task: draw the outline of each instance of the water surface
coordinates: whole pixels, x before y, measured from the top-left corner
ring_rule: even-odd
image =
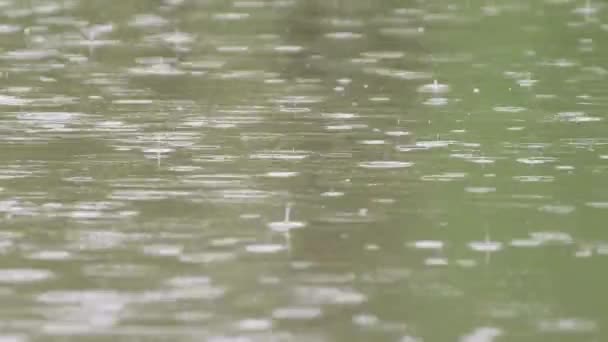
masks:
[[[595,1],[420,1],[176,0],[154,1],[1,0],[0,5],[0,111],[0,341],[465,341],[603,341],[606,337],[605,268],[608,264],[608,235],[603,228],[608,212],[607,55],[603,41],[608,31],[606,5]]]

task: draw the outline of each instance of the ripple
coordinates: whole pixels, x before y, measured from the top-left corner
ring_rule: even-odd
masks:
[[[428,266],[447,266],[449,263],[447,258],[439,257],[429,257],[431,258],[427,258],[424,260],[424,264]]]
[[[494,111],[499,112],[517,113],[522,112],[526,110],[527,109],[523,107],[511,106],[497,106],[493,108]]]
[[[374,74],[380,76],[395,78],[406,80],[413,80],[430,79],[432,74],[426,72],[405,70],[385,68],[367,68],[363,71],[369,74]]]
[[[62,112],[31,112],[27,113],[21,113],[17,115],[17,119],[22,120],[27,122],[40,123],[66,123],[71,121],[78,117],[82,117],[84,114],[80,113]]]
[[[570,244],[574,242],[574,240],[570,234],[562,232],[550,231],[543,231],[541,232],[536,232],[530,233],[530,237],[534,240],[542,242],[543,244],[547,243],[554,244]]]
[[[448,172],[441,174],[429,175],[425,175],[420,178],[421,180],[426,181],[438,181],[445,182],[462,180],[466,178],[467,177],[467,173],[459,172]]]
[[[0,59],[16,60],[29,61],[42,60],[54,57],[58,55],[58,53],[56,50],[48,49],[41,50],[31,49],[26,49],[22,50],[14,50],[0,55]]]
[[[27,342],[28,340],[25,335],[5,334],[0,334],[0,342]]]
[[[418,240],[412,243],[409,243],[410,246],[417,249],[429,249],[434,250],[441,249],[445,246],[444,245],[443,241],[435,240]]]
[[[370,161],[368,162],[360,162],[358,165],[363,168],[372,169],[391,169],[406,168],[410,167],[415,164],[410,162],[390,161]]]
[[[276,244],[251,244],[253,245],[248,245],[245,247],[247,252],[259,254],[273,254],[279,252],[281,252],[287,249],[284,245]]]
[[[474,329],[474,331],[460,338],[459,342],[492,342],[499,338],[504,333],[501,329],[493,327],[480,327]]]
[[[352,321],[354,325],[365,327],[378,325],[380,323],[380,319],[377,316],[369,314],[358,314],[353,316]]]
[[[116,200],[132,200],[147,201],[160,200],[170,198],[179,197],[183,197],[191,195],[191,192],[183,191],[159,190],[137,190],[117,190],[113,191],[109,198]]]
[[[184,247],[179,245],[157,244],[152,245],[147,245],[142,248],[142,252],[147,255],[160,256],[158,257],[171,256],[175,256],[180,255]]]
[[[465,190],[466,192],[471,193],[480,194],[484,194],[496,192],[496,188],[494,187],[466,187]]]
[[[197,253],[187,254],[179,254],[178,259],[180,262],[189,263],[202,263],[206,264],[215,263],[220,263],[232,261],[238,257],[234,252],[230,251],[226,252],[222,252],[216,251],[217,252],[210,251],[208,252]]]
[[[305,49],[301,46],[293,45],[283,45],[279,46],[275,46],[274,49],[276,51],[282,53],[297,53],[302,51]]]
[[[129,21],[128,25],[134,27],[140,28],[161,27],[169,24],[169,20],[157,15],[153,14],[137,14]]]
[[[586,115],[586,113],[582,112],[561,112],[556,115],[555,119],[558,121],[571,122],[577,123],[588,122],[595,122],[600,121],[603,119],[599,117],[595,117]]]
[[[143,67],[139,67],[129,68],[128,72],[133,75],[147,76],[177,76],[185,74],[186,72],[173,66],[169,64],[163,63],[156,64]]]
[[[549,182],[553,182],[556,178],[552,176],[536,175],[530,175],[528,176],[514,176],[513,179],[517,181],[526,183],[527,182],[542,182],[544,183]]]
[[[608,209],[608,202],[587,202],[584,204],[592,208],[599,209]]]
[[[264,331],[272,329],[272,321],[268,319],[245,319],[237,322],[236,325],[238,330],[243,331]]]
[[[565,215],[569,214],[575,211],[576,208],[574,206],[564,205],[546,205],[541,207],[540,206],[539,210],[545,212],[554,214]]]
[[[448,85],[439,83],[436,80],[432,83],[423,85],[419,87],[418,87],[417,91],[423,93],[445,93],[449,91],[450,89]]]
[[[369,52],[363,52],[362,51],[361,56],[368,58],[381,59],[399,59],[404,57],[405,55],[403,52],[399,51],[371,51]]]
[[[350,40],[359,39],[363,37],[363,34],[354,32],[333,32],[331,33],[327,33],[326,32],[325,37],[336,40]]]
[[[168,285],[178,287],[190,287],[203,285],[207,285],[211,283],[211,278],[204,276],[189,276],[185,277],[175,277],[168,280],[167,283]]]
[[[18,32],[22,30],[21,26],[5,24],[1,24],[0,27],[0,34],[9,34]]]
[[[306,153],[293,151],[275,151],[271,152],[262,152],[253,154],[249,156],[250,159],[269,160],[302,160],[310,156]]]
[[[306,222],[295,221],[291,221],[287,220],[286,221],[282,221],[272,222],[268,224],[268,226],[271,230],[279,232],[286,232],[290,230],[302,228],[306,226]]]
[[[59,260],[67,260],[72,259],[72,254],[67,251],[56,250],[58,251],[48,250],[44,250],[42,251],[35,252],[27,256],[29,259],[40,260],[52,261]]]
[[[235,12],[226,12],[224,13],[217,13],[213,14],[212,18],[216,20],[225,21],[233,21],[242,20],[250,17],[249,13]]]
[[[473,251],[482,252],[494,252],[498,251],[502,249],[503,245],[501,242],[493,241],[473,241],[468,244],[469,248],[473,250]]]
[[[264,174],[265,177],[274,178],[291,178],[296,176],[300,174],[299,172],[279,171],[271,171]]]
[[[591,332],[596,331],[598,327],[596,322],[591,320],[575,318],[560,318],[562,319],[550,320],[545,320],[538,323],[538,330],[545,332],[562,332],[576,333]]]
[[[55,276],[52,272],[48,270],[36,269],[0,269],[0,283],[15,284],[28,283],[32,283],[47,280]]]
[[[410,132],[406,131],[387,131],[386,130],[385,135],[389,136],[393,136],[397,137],[402,136],[406,136],[410,135]]]
[[[437,148],[446,147],[450,145],[455,143],[455,141],[432,140],[431,140],[429,141],[417,141],[415,144],[416,147],[419,147],[425,149]]]
[[[83,267],[83,274],[89,277],[117,278],[121,279],[136,278],[142,278],[151,275],[156,271],[154,267],[136,264],[113,263],[111,264],[88,264]]]
[[[229,189],[220,191],[220,196],[225,199],[230,200],[257,200],[264,199],[272,197],[274,193],[260,190],[248,189]]]
[[[420,35],[425,31],[423,27],[386,27],[384,28],[380,28],[379,31],[382,35],[401,37],[408,37]]]
[[[538,239],[512,239],[509,244],[513,247],[528,248],[538,247],[542,245],[542,241]]]
[[[320,194],[320,196],[325,197],[339,197],[344,196],[344,192],[334,191],[328,191]]]
[[[9,106],[23,106],[31,102],[30,100],[17,97],[8,95],[4,95],[0,94],[0,105]]]
[[[447,98],[437,97],[432,97],[423,102],[423,104],[427,105],[436,106],[443,106],[448,104],[448,100]]]
[[[321,308],[317,307],[295,307],[287,307],[275,309],[272,313],[273,319],[284,320],[310,320],[319,318],[322,316],[322,312]]]
[[[85,290],[83,291],[51,291],[45,292],[37,296],[36,300],[43,303],[56,304],[60,303],[62,304],[85,303],[97,303],[101,305],[104,303],[119,302],[123,302],[126,298],[119,293],[114,291],[92,290]]]
[[[365,295],[352,289],[345,288],[325,287],[299,287],[295,289],[296,296],[304,302],[319,305],[327,304],[340,305],[356,305],[364,303],[368,299]]]
[[[555,162],[557,158],[547,157],[532,157],[528,158],[520,158],[517,159],[516,158],[517,162],[530,165],[537,165]]]

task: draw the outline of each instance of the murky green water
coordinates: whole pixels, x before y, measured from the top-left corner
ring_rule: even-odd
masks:
[[[0,0],[0,341],[433,341],[606,341],[608,240],[605,224],[608,213],[608,64],[608,10],[602,2],[581,0],[505,1],[242,0],[88,1]]]

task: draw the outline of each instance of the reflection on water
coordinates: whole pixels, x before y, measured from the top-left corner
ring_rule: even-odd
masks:
[[[109,3],[104,1],[0,0],[0,79],[0,150],[0,301],[0,341],[92,340],[277,341],[603,341],[606,311],[602,298],[608,239],[603,227],[608,201],[604,182],[608,157],[605,112],[608,107],[603,39],[608,27],[606,7],[599,1],[469,1],[465,2],[249,0],[221,1],[175,0]]]

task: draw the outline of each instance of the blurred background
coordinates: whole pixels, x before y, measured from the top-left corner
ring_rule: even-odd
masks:
[[[0,341],[396,341],[400,342],[605,341],[608,238],[604,225],[608,216],[607,55],[608,13],[604,3],[596,0],[430,1],[386,0],[149,0],[0,0]]]

